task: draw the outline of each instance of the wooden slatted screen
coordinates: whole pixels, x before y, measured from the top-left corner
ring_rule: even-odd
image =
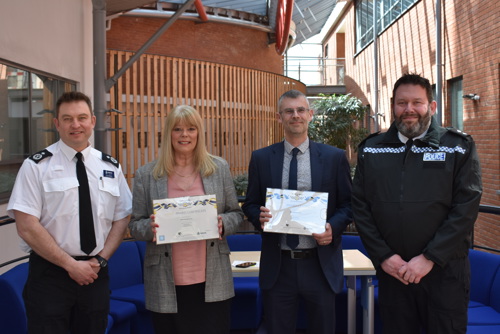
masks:
[[[248,164],[252,151],[282,140],[283,136],[282,126],[276,119],[277,100],[281,94],[290,89],[296,89],[305,92],[305,86],[298,81],[276,74],[238,67],[195,60],[145,54],[121,77],[110,92],[110,108],[117,109],[123,113],[111,114],[111,127],[118,130],[112,132],[112,153],[121,163],[126,177],[130,185],[137,168],[155,159],[160,145],[163,125],[166,115],[176,106],[180,104],[190,105],[199,111],[204,121],[206,142],[208,151],[227,160],[230,166],[233,176],[247,172]],[[108,50],[109,77],[113,75],[134,54],[130,52]]]

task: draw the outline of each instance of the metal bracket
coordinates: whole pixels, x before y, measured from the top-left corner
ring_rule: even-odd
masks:
[[[113,108],[111,109],[106,110],[106,112],[110,112],[108,113],[114,112],[120,114],[121,114],[125,113],[121,111]]]

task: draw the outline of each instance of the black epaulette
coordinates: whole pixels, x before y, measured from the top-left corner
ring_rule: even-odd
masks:
[[[38,163],[44,159],[53,155],[51,152],[46,149],[43,150],[38,152],[28,157],[31,159],[31,160],[38,164]]]
[[[468,134],[460,130],[453,127],[447,127],[446,129],[447,131],[465,138],[468,140],[472,140],[472,137]]]
[[[105,153],[102,153],[102,160],[108,162],[112,164],[117,168],[119,168],[119,162],[113,157]]]
[[[378,131],[369,135],[365,138],[359,143],[358,148],[362,147],[363,145],[364,147],[365,142],[369,139],[378,135],[382,132]]]

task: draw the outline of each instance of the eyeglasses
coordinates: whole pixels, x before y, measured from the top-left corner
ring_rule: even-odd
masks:
[[[300,107],[295,109],[291,108],[288,108],[281,111],[280,113],[285,115],[286,116],[293,116],[296,111],[298,115],[301,116],[307,113],[309,110],[303,107]]]

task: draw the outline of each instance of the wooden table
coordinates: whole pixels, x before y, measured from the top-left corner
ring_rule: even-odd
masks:
[[[356,280],[357,276],[361,276],[361,304],[363,308],[363,334],[374,334],[374,288],[372,282],[372,278],[375,274],[375,270],[370,259],[357,249],[348,249],[343,251],[344,267],[344,274],[347,278],[348,298],[348,334],[356,334]],[[256,266],[244,268],[237,268],[232,265],[233,276],[237,277],[240,276],[258,276],[259,272],[260,251],[239,251],[237,252],[231,252],[230,256],[231,264],[235,261],[244,261],[257,262]]]
[[[372,283],[372,278],[376,272],[370,259],[357,249],[348,249],[343,250],[344,268],[344,274],[347,278],[348,298],[348,334],[356,334],[356,280],[357,276],[361,276],[361,305],[363,309],[363,334],[374,334],[374,287]]]
[[[259,271],[260,251],[237,251],[235,252],[231,252],[230,256],[230,260],[233,265],[233,261],[243,261],[256,262],[257,265],[245,268],[239,268],[232,266],[232,272],[234,277],[254,277],[259,275]]]

